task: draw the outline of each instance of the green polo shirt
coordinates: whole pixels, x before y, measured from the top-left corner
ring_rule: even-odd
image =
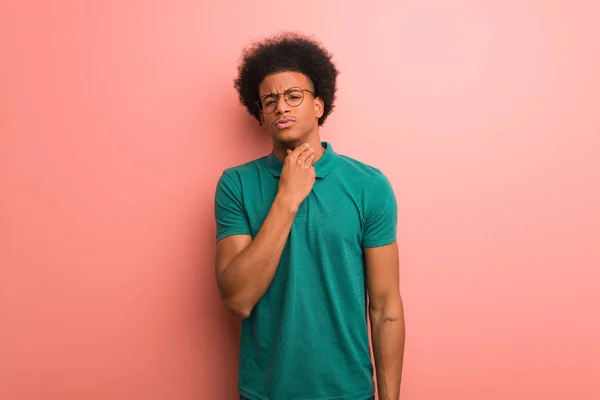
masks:
[[[313,189],[301,205],[295,218],[275,275],[268,289],[242,324],[239,363],[239,393],[251,400],[366,400],[375,394],[369,341],[363,248],[390,244],[396,240],[397,206],[393,190],[388,180],[380,170],[343,155],[336,154],[329,143],[323,142],[325,153],[314,165],[317,177]],[[272,154],[225,170],[218,182],[215,199],[215,213],[217,228],[217,241],[228,236],[242,234],[255,237],[268,213],[277,192],[282,163]]]

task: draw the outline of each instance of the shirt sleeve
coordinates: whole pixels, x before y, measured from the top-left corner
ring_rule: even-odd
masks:
[[[238,180],[232,177],[225,171],[221,176],[217,184],[214,205],[214,209],[216,224],[216,238],[217,242],[222,239],[229,236],[238,234],[251,235],[251,231],[248,218],[243,203],[241,186]]]
[[[397,201],[391,183],[382,173],[374,183],[373,187],[367,194],[368,198],[366,204],[365,220],[362,245],[364,247],[376,247],[386,245],[394,242],[397,238]]]

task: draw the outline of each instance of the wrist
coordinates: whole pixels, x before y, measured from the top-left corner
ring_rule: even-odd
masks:
[[[298,202],[294,200],[291,196],[278,192],[275,198],[274,203],[282,209],[294,215],[296,214],[299,208]]]

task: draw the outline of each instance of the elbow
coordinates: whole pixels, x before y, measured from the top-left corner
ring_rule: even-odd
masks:
[[[218,281],[219,285],[218,286],[221,299],[224,305],[228,312],[242,319],[245,319],[249,317],[255,304],[248,301],[243,298],[239,292],[233,291],[222,284]]]
[[[391,295],[372,299],[369,303],[369,311],[371,318],[377,319],[398,318],[403,318],[403,307],[402,300],[399,294],[394,294],[396,295]]]
[[[229,311],[234,315],[242,319],[242,320],[247,318],[249,317],[251,313],[251,309],[243,308],[228,308]]]
[[[253,307],[245,304],[241,302],[234,299],[224,299],[223,302],[227,310],[232,314],[242,319],[245,319],[249,317],[252,311]]]

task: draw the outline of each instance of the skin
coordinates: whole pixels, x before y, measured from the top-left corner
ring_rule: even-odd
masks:
[[[275,112],[260,115],[261,125],[272,139],[274,155],[281,161],[285,159],[287,150],[292,150],[305,143],[309,144],[311,148],[315,150],[315,163],[322,155],[324,150],[321,145],[319,133],[318,120],[323,114],[324,106],[323,100],[305,91],[303,103],[297,107],[290,107],[280,96]],[[259,86],[259,97],[271,94],[282,93],[290,87],[298,87],[314,92],[314,87],[304,74],[293,72],[284,72],[267,76]],[[296,120],[291,127],[282,129],[273,124],[281,118],[291,118]]]
[[[364,249],[366,278],[369,301],[369,314],[371,326],[371,334],[376,370],[378,394],[380,400],[395,400],[399,399],[403,362],[405,338],[405,325],[403,304],[399,288],[399,258],[397,242],[388,245]]]
[[[247,318],[256,304],[265,293],[274,276],[294,219],[300,205],[312,190],[316,177],[313,165],[323,154],[319,132],[318,120],[323,115],[324,105],[323,100],[305,91],[303,103],[297,107],[290,107],[280,95],[275,112],[260,115],[261,126],[272,139],[274,156],[284,163],[277,195],[261,228],[253,240],[249,235],[236,235],[223,239],[217,243],[215,270],[219,290],[224,303],[229,311],[242,318]],[[403,359],[405,335],[403,307],[399,289],[399,259],[397,242],[384,246],[364,249],[364,255],[369,305],[369,314],[377,380],[378,395],[380,400],[397,400],[399,396]],[[305,75],[295,72],[283,72],[267,76],[259,86],[259,96],[276,93],[282,93],[290,87],[298,87],[314,91],[313,85]],[[294,123],[289,127],[281,129],[274,123],[281,118],[294,118]]]

